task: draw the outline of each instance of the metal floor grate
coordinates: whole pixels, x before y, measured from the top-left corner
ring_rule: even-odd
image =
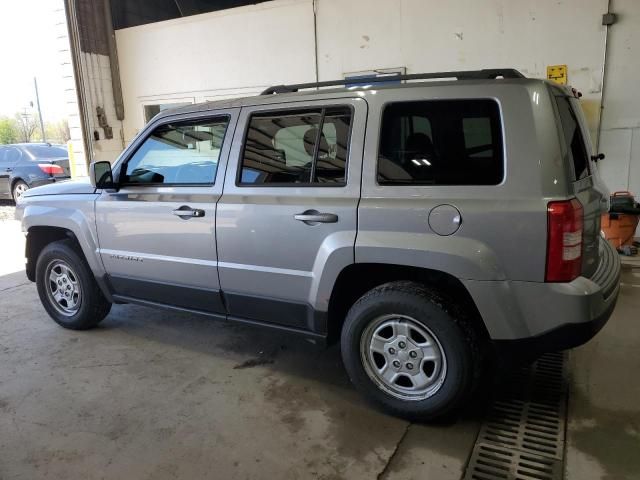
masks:
[[[532,364],[509,372],[503,378],[481,428],[464,479],[484,480],[560,480],[562,476],[565,433],[567,390],[564,353],[553,353],[545,355]]]

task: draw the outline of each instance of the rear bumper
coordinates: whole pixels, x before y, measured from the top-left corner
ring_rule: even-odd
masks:
[[[586,343],[604,326],[614,310],[619,291],[620,263],[618,255],[606,241],[602,241],[600,266],[591,278],[580,277],[569,283],[551,283],[514,281],[480,282],[469,281],[463,282],[474,299],[491,338],[497,346],[514,351],[528,350],[535,353],[567,349]]]
[[[533,337],[508,340],[497,340],[493,342],[498,352],[502,355],[512,357],[521,357],[534,358],[544,353],[569,349],[585,344],[590,340],[602,329],[609,319],[615,307],[617,300],[617,291],[615,297],[608,305],[605,310],[596,317],[587,321],[578,323],[564,324],[556,328]]]

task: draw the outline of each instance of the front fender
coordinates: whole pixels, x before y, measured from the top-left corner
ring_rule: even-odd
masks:
[[[87,195],[62,195],[51,197],[46,196],[26,198],[21,202],[20,210],[17,215],[21,216],[23,231],[27,232],[34,227],[54,227],[66,229],[72,232],[75,236],[92,271],[97,278],[101,278],[105,273],[104,268],[97,254],[98,242],[95,226],[94,201],[99,196],[95,194]]]

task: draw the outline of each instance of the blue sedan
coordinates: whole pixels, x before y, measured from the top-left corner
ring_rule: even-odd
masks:
[[[30,188],[70,178],[68,152],[65,146],[45,143],[24,143],[20,144],[0,145],[0,198],[7,198],[18,201],[25,191]]]

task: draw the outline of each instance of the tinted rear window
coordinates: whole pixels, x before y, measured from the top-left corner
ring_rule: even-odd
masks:
[[[32,146],[24,147],[31,156],[37,159],[40,158],[56,158],[67,157],[68,153],[66,149],[61,147],[53,146],[43,146]]]
[[[492,100],[439,100],[435,101],[405,102],[389,104],[384,108],[378,163],[378,182],[383,185],[396,184],[421,185],[494,185],[502,183],[504,172],[502,137],[498,104]]]
[[[589,176],[589,171],[588,156],[581,130],[576,116],[570,104],[570,99],[564,96],[556,96],[556,101],[562,126],[563,133],[575,174],[575,181]]]

